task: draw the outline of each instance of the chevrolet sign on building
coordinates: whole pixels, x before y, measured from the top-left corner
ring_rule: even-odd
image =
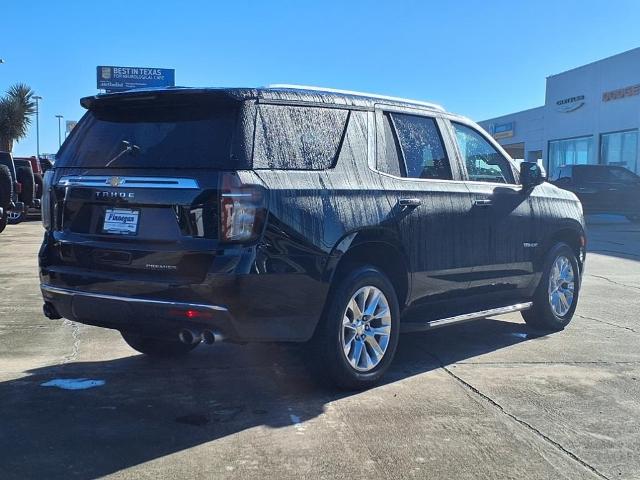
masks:
[[[137,67],[97,66],[97,88],[110,92],[122,91],[139,88],[175,86],[175,69]]]

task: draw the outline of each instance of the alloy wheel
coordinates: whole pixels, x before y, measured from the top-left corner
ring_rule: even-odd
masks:
[[[549,279],[548,290],[549,303],[552,310],[557,317],[564,317],[570,310],[574,300],[574,291],[575,287],[573,266],[570,260],[565,256],[562,255],[557,257],[552,266]]]
[[[344,355],[351,367],[360,372],[369,372],[379,365],[388,347],[391,331],[391,314],[388,300],[381,290],[373,286],[365,286],[356,291],[348,303],[344,312],[341,333],[341,344]]]

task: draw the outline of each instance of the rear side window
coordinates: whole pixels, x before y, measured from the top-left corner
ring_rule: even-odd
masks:
[[[348,110],[330,108],[276,105],[260,105],[257,114],[254,144],[253,167],[259,169],[325,170],[334,166],[349,114]]]
[[[406,177],[426,179],[452,179],[451,169],[436,122],[433,118],[404,114],[392,113],[391,117],[395,125],[398,138],[404,158],[406,173]]]
[[[56,161],[56,166],[67,167],[102,168],[218,168],[222,169],[241,168],[245,166],[231,154],[232,144],[237,124],[238,106],[225,104],[220,105],[202,101],[200,104],[189,103],[174,104],[116,105],[97,107],[87,113],[63,146]]]
[[[379,171],[397,176],[404,176],[404,167],[401,160],[402,156],[397,141],[391,121],[390,114],[386,113],[382,115],[382,129],[378,128],[377,163],[377,167]]]
[[[452,123],[455,130],[457,143],[461,154],[466,164],[469,180],[476,181],[498,183],[514,183],[513,174],[509,161],[492,146],[480,133],[465,125]]]

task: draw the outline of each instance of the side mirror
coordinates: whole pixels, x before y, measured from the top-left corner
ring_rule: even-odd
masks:
[[[545,178],[542,169],[538,163],[532,162],[520,162],[520,182],[522,186],[526,189],[532,188],[544,182]]]

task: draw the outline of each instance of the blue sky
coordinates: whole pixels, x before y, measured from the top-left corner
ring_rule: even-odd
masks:
[[[41,152],[56,152],[58,141],[56,113],[74,121],[84,113],[77,100],[82,96],[96,93],[95,65],[113,65],[175,68],[178,86],[256,86],[282,82],[335,87],[435,101],[450,110],[479,120],[543,104],[546,76],[640,46],[638,31],[640,4],[637,0],[601,1],[419,1],[353,2],[326,0],[313,2],[181,1],[28,1],[6,1],[1,9],[0,50],[0,91],[19,81],[28,83],[44,98],[40,107]],[[14,147],[16,154],[35,154],[35,125],[27,138]]]

